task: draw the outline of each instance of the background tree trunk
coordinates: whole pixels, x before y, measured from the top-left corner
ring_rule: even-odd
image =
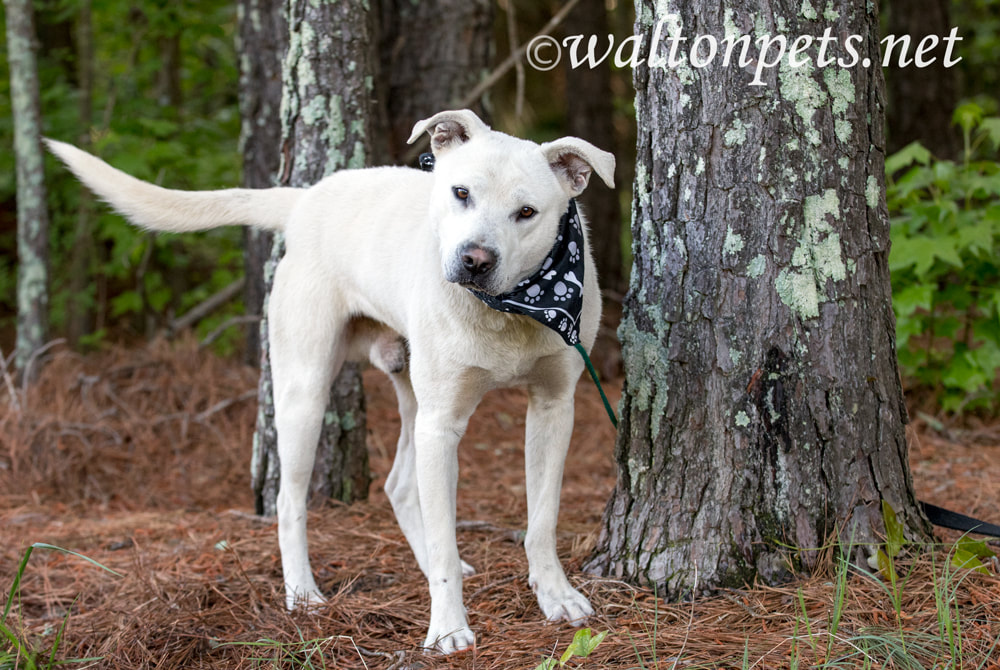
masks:
[[[930,528],[914,501],[904,426],[906,415],[896,364],[888,266],[889,228],[884,196],[883,82],[881,68],[789,67],[786,63],[763,74],[766,86],[748,87],[753,74],[735,66],[636,68],[638,151],[632,230],[635,262],[621,330],[626,374],[616,455],[620,474],[590,568],[616,577],[656,585],[669,597],[715,587],[784,580],[790,552],[777,543],[802,549],[791,556],[794,568],[812,565],[826,540],[875,544],[884,529],[880,502],[889,501],[911,537],[926,537]],[[748,4],[694,0],[670,9],[678,14],[667,22],[687,36],[710,33],[821,35],[828,25],[834,35],[862,35],[859,53],[878,59],[878,16],[859,3],[819,13],[797,0],[755,0]],[[660,3],[638,1],[636,31],[649,43]],[[873,550],[868,546],[853,553],[860,560]]]
[[[48,290],[48,216],[41,137],[35,33],[33,19],[32,3],[27,0],[5,0],[7,42],[13,117],[17,188],[18,282],[18,310],[15,364],[22,374],[29,372],[25,369],[33,353],[43,345],[47,336],[49,295]]]
[[[373,34],[364,0],[317,4],[306,0],[289,0],[286,9],[289,31],[289,44],[282,75],[281,146],[282,162],[279,184],[293,186],[309,186],[338,169],[365,167],[371,154]],[[333,385],[320,439],[310,493],[314,501],[330,497],[348,501],[367,497],[370,478],[365,440],[365,407],[360,375],[356,366],[347,365]],[[262,357],[258,427],[254,440],[253,477],[258,514],[274,514],[279,480],[265,317],[261,332]],[[269,291],[274,266],[283,254],[283,240],[277,235],[265,275]]]
[[[936,156],[946,159],[956,159],[960,146],[960,136],[951,121],[957,103],[956,70],[943,67],[943,60],[939,57],[935,63],[926,68],[908,67],[891,67],[889,76],[888,133],[889,154],[894,152],[917,139]],[[898,36],[909,35],[911,53],[926,35],[947,36],[952,26],[949,17],[949,0],[896,0],[888,5],[888,33]]]
[[[406,142],[415,123],[453,105],[475,87],[486,73],[493,57],[493,4],[491,0],[380,0],[380,97],[383,101],[379,134],[383,141],[380,151],[385,151],[385,162],[401,162],[410,150]],[[481,103],[473,108],[485,120],[488,116]]]
[[[74,347],[81,337],[91,332],[93,294],[87,289],[93,278],[92,273],[95,251],[93,236],[94,198],[88,189],[81,189],[73,238],[73,247],[70,257],[70,292],[75,298],[67,302],[66,332],[70,345]],[[93,120],[93,36],[91,17],[91,0],[81,0],[76,22],[75,40],[76,48],[76,68],[79,100],[78,104],[81,130],[78,140],[78,146],[86,150],[90,149]]]
[[[238,50],[240,57],[241,152],[243,157],[243,186],[249,188],[267,188],[275,185],[280,164],[281,126],[279,105],[282,89],[282,61],[287,45],[288,29],[284,14],[284,0],[241,0],[238,4]],[[271,254],[272,236],[268,231],[244,228],[244,265],[246,280],[244,292],[245,312],[251,316],[261,316],[265,294],[264,266]],[[260,365],[260,328],[254,325],[247,328],[245,362],[256,367]]]
[[[595,67],[566,68],[566,89],[567,129],[569,134],[582,138],[603,149],[617,155],[613,113],[610,64]],[[621,237],[622,220],[618,189],[609,189],[600,184],[585,191],[580,200],[587,214],[594,256],[601,287],[619,293],[624,291]],[[610,33],[607,9],[604,3],[591,1],[578,4],[566,17],[562,31],[564,35],[584,35],[584,45],[591,34],[602,40]]]

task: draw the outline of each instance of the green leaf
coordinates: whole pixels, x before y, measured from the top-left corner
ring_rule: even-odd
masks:
[[[912,314],[918,309],[922,309],[930,312],[933,302],[934,290],[934,286],[927,284],[913,284],[901,290],[898,294],[893,297],[893,304],[896,308],[898,317],[907,317]]]
[[[886,542],[886,551],[889,557],[894,558],[898,555],[906,541],[905,538],[903,525],[900,523],[894,510],[889,502],[883,499],[882,502],[882,513],[887,535]]]
[[[169,120],[144,117],[138,120],[140,125],[153,136],[159,139],[167,139],[176,134],[179,128],[178,124]]]
[[[541,662],[538,666],[536,666],[535,670],[554,670],[558,664],[556,660],[552,658],[547,658]]]
[[[111,301],[111,312],[113,316],[120,316],[127,313],[137,313],[141,312],[143,306],[142,297],[138,292],[133,290],[124,292],[115,297]]]
[[[885,164],[885,169],[887,174],[892,175],[901,169],[914,163],[922,165],[927,165],[931,158],[931,153],[917,141],[911,143],[886,159]]]
[[[960,105],[953,114],[952,123],[960,126],[964,132],[970,132],[972,128],[978,124],[983,120],[984,110],[977,104],[972,102]]]
[[[169,287],[165,286],[159,286],[149,292],[147,297],[151,308],[157,313],[162,312],[171,299],[172,293]]]
[[[589,638],[591,632],[589,628],[585,628],[577,631],[574,636],[573,639],[559,660],[559,665],[564,665],[573,655],[581,655],[586,648],[586,642]]]
[[[961,569],[967,569],[986,574],[991,574],[975,554],[963,549],[956,549],[951,562],[954,567]]]
[[[968,536],[964,536],[957,542],[957,548],[980,558],[991,558],[996,555],[991,548],[987,545],[985,540],[980,540],[974,539]]]
[[[956,240],[954,238],[934,239],[927,237],[918,237],[897,239],[894,235],[889,262],[890,270],[897,270],[912,266],[918,278],[924,278],[932,267],[936,258],[958,267],[962,266],[961,259],[955,249]]]
[[[982,371],[987,379],[987,383],[991,380],[995,378],[996,371],[1000,366],[1000,346],[995,339],[984,340],[977,348],[966,353],[966,357],[969,363]]]
[[[991,221],[982,220],[959,227],[957,237],[959,249],[967,249],[981,256],[993,255],[994,251],[994,225]]]
[[[608,635],[608,631],[603,631],[592,637],[588,644],[588,650],[586,656],[589,656],[596,648],[606,637]]]
[[[888,580],[890,584],[895,585],[898,581],[898,576],[895,570],[894,561],[887,554],[884,550],[880,549],[877,552],[877,562],[879,570],[883,577]]]
[[[958,175],[958,168],[952,161],[940,160],[935,162],[932,169],[935,182],[944,187],[955,181]]]
[[[995,151],[1000,151],[1000,117],[989,117],[981,120],[979,124],[979,129],[984,135],[990,143]]]
[[[908,196],[913,193],[927,188],[933,184],[935,180],[934,172],[930,168],[924,167],[914,167],[908,171],[895,183],[892,194],[894,198],[902,198]],[[887,200],[889,196],[887,193]]]
[[[578,656],[583,658],[588,657],[607,635],[607,630],[592,636],[591,628],[583,628],[576,632],[572,641],[560,659],[559,664],[564,666],[572,656]]]
[[[984,387],[990,380],[986,373],[976,362],[974,358],[963,343],[956,343],[954,350],[954,354],[942,375],[942,382],[945,386],[960,389],[968,393],[977,391]]]

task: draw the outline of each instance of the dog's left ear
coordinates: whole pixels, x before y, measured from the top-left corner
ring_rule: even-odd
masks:
[[[466,109],[440,112],[427,119],[422,120],[416,123],[407,143],[412,145],[426,130],[431,136],[431,147],[434,154],[438,155],[444,150],[464,143],[476,135],[482,133],[487,132],[491,129],[472,111]]]
[[[568,189],[573,196],[579,195],[587,187],[591,173],[595,172],[609,188],[614,188],[615,157],[610,153],[599,149],[584,140],[574,137],[565,137],[558,140],[542,144],[541,149],[552,169]]]

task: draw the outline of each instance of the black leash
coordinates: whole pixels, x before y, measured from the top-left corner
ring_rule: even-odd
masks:
[[[919,501],[926,516],[934,525],[955,530],[980,534],[993,537],[1000,538],[1000,526],[979,520],[969,516],[939,507],[923,501]]]
[[[926,516],[934,525],[964,532],[970,532],[1000,538],[1000,526],[986,522],[921,501],[918,501]],[[585,350],[574,335],[567,337],[566,333],[560,333],[569,344],[575,347],[583,358],[587,369],[599,391],[609,418],[617,430],[617,419],[600,383],[596,372]],[[491,307],[503,311],[512,311],[530,316],[555,330],[555,325],[547,324],[534,313],[527,313],[519,309],[515,311],[503,305],[493,297],[477,293],[478,297]],[[422,153],[418,159],[418,166],[425,171],[433,171],[435,160],[432,153]],[[569,215],[575,215],[575,207],[571,201]]]

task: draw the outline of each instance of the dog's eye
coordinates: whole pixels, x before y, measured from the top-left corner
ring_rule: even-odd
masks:
[[[469,196],[469,192],[467,188],[455,186],[457,187],[453,187],[453,192],[456,198],[463,201],[467,200]]]
[[[519,212],[519,217],[523,219],[528,219],[532,217],[537,213],[535,209],[528,206],[526,206],[521,208]]]

